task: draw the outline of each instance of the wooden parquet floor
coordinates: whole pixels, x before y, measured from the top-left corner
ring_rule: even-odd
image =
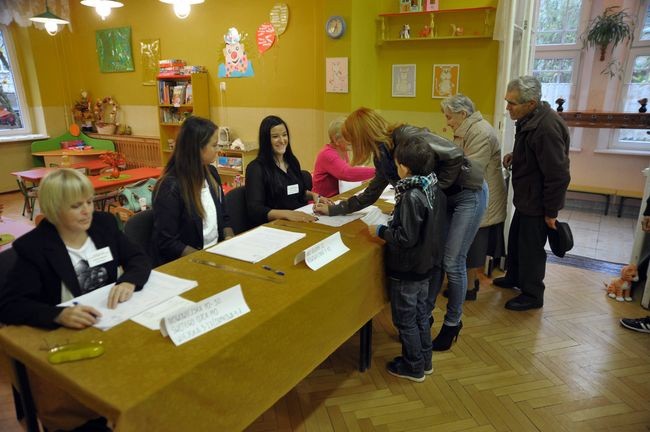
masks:
[[[511,291],[484,284],[476,302],[465,303],[464,327],[457,342],[449,352],[434,353],[434,373],[421,384],[390,376],[384,369],[385,363],[401,351],[388,308],[373,321],[373,366],[366,374],[356,371],[358,338],[352,338],[248,428],[249,432],[276,431],[466,431],[478,432],[499,431],[650,431],[650,335],[623,329],[617,321],[621,316],[638,317],[649,314],[636,303],[618,303],[606,297],[602,282],[610,276],[580,269],[550,264],[547,270],[545,307],[539,311],[513,312],[503,308],[504,302],[515,294]],[[443,308],[435,311],[434,336],[442,323]],[[445,307],[441,296],[439,306]]]
[[[606,297],[603,284],[611,276],[576,268],[550,264],[547,268],[545,305],[542,310],[514,312],[502,308],[505,301],[514,295],[513,291],[490,286],[490,280],[484,280],[477,301],[465,303],[464,327],[456,344],[447,352],[434,354],[434,373],[422,383],[414,383],[388,375],[383,365],[401,351],[388,308],[373,320],[373,365],[365,374],[357,371],[359,337],[353,337],[250,426],[248,432],[285,431],[323,432],[328,431],[518,431],[583,431],[650,432],[650,335],[624,329],[617,323],[620,317],[640,317],[650,314],[636,303],[618,303]],[[11,432],[22,430],[16,421],[6,377],[0,376],[0,431]],[[6,216],[18,217],[22,202],[17,194],[2,194],[0,198],[5,203]],[[441,297],[435,312],[434,336],[439,331],[446,299]]]

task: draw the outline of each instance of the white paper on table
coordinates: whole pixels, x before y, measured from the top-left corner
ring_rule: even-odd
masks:
[[[389,215],[383,213],[379,208],[375,207],[363,217],[360,219],[367,225],[388,225]]]
[[[207,249],[207,252],[229,257],[252,263],[256,263],[262,260],[306,236],[306,233],[299,233],[263,226],[261,226],[233,238],[227,241],[218,243],[216,246]]]
[[[175,296],[167,300],[162,303],[147,310],[131,318],[131,320],[139,324],[152,330],[159,330],[161,321],[164,317],[170,315],[175,312],[196,303],[179,296]]]
[[[78,304],[92,307],[98,310],[102,315],[94,326],[101,330],[107,330],[153,307],[198,285],[196,281],[184,279],[153,270],[150,275],[148,280],[141,291],[134,292],[132,298],[125,302],[119,303],[116,309],[107,308],[108,295],[114,284],[110,284],[58,305],[64,307],[72,306]]]
[[[363,181],[349,182],[351,181],[338,180],[339,193],[343,193],[362,185]]]
[[[379,199],[381,199],[389,203],[395,204],[395,191],[393,186],[389,184],[384,190],[380,196]]]
[[[341,238],[340,232],[337,232],[299,253],[294,259],[294,265],[304,260],[309,268],[313,270],[317,270],[348,251],[350,250],[343,242]]]
[[[251,311],[244,298],[239,284],[163,318],[160,329],[163,336],[169,335],[174,344],[178,346],[239,317]]]
[[[318,219],[314,222],[321,224],[333,227],[340,227],[348,223],[361,218],[374,209],[378,208],[375,206],[369,206],[356,212],[345,215],[332,216],[322,215],[317,215]],[[296,210],[307,214],[314,215],[313,210],[313,206],[309,204],[302,207],[296,209]]]

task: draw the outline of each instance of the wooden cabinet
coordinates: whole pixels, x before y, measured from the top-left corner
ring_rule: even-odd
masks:
[[[176,137],[184,119],[192,115],[208,118],[210,117],[210,110],[208,88],[208,76],[206,72],[193,74],[165,77],[159,76],[157,80],[158,88],[158,108],[160,139],[160,151],[163,164],[167,162],[172,152]]]
[[[380,14],[378,20],[378,35],[379,43],[390,42],[407,42],[427,40],[443,40],[462,39],[491,38],[493,33],[495,14],[495,7],[480,7],[478,8],[453,9],[424,12],[392,13]],[[408,28],[408,38],[405,38],[404,29]]]
[[[217,162],[217,168],[223,184],[224,183],[231,187],[236,187],[245,184],[245,178],[246,168],[249,163],[257,157],[258,150],[247,151],[237,150],[223,149],[219,151]]]

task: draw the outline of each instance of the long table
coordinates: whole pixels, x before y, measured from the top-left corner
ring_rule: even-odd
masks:
[[[198,281],[199,286],[183,295],[190,300],[198,301],[240,283],[251,312],[229,323],[178,347],[160,334],[128,321],[104,333],[93,328],[77,331],[62,328],[50,331],[23,326],[11,326],[0,329],[0,347],[14,361],[19,374],[23,365],[31,372],[45,378],[92,409],[115,423],[118,431],[242,430],[311,372],[344,342],[376,315],[387,304],[381,242],[370,238],[362,221],[355,221],[342,227],[343,241],[351,250],[317,271],[312,271],[303,263],[293,266],[293,258],[298,252],[325,238],[336,229],[321,225],[280,221],[271,227],[306,233],[306,237],[257,264],[251,264],[201,251],[158,268],[163,272]],[[55,365],[48,364],[46,352],[41,350],[44,339],[50,344],[100,339],[106,347],[105,355],[91,360]],[[202,258],[265,276],[270,273],[260,267],[265,265],[285,271],[284,282],[279,284],[232,272],[227,272],[191,262],[189,258]]]

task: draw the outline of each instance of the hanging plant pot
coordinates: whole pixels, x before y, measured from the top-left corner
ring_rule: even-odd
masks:
[[[604,61],[607,49],[611,45],[612,52],[618,44],[625,42],[629,43],[633,40],[634,24],[634,18],[618,6],[613,6],[605,9],[603,13],[592,20],[589,24],[585,34],[583,36],[584,45],[588,47],[598,47],[600,51],[600,61]]]

